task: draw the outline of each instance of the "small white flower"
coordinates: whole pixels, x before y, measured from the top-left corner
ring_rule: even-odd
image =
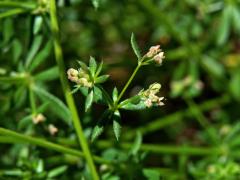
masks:
[[[58,131],[58,128],[56,127],[52,124],[51,123],[48,127],[49,132],[51,135],[55,135]]]
[[[33,123],[36,124],[40,123],[45,121],[46,119],[44,115],[40,113],[41,114],[34,115],[32,118]]]
[[[154,61],[159,65],[161,65],[164,58],[165,58],[164,53],[165,52],[161,52],[159,53],[153,57]]]
[[[67,72],[68,78],[69,80],[73,82],[77,82],[78,80],[78,71],[76,69],[70,68],[70,70],[69,68]]]
[[[146,99],[144,102],[145,105],[149,108],[153,105],[151,99]]]

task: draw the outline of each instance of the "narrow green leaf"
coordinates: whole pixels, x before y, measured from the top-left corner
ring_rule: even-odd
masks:
[[[232,10],[231,5],[228,5],[225,9],[224,7],[223,13],[220,20],[220,25],[218,29],[218,33],[217,42],[218,45],[223,45],[227,40],[229,36],[230,32],[230,26],[231,22]]]
[[[59,70],[57,66],[55,66],[51,68],[41,72],[35,75],[34,74],[34,79],[38,81],[51,81],[57,79],[59,76]]]
[[[132,147],[131,146],[130,154],[135,155],[137,154],[141,146],[142,142],[142,136],[140,132],[139,131],[136,133],[136,137]]]
[[[52,41],[48,41],[44,47],[44,48],[39,51],[34,58],[29,66],[29,71],[31,71],[31,72],[35,70],[42,62],[46,61],[48,56],[50,55],[52,47]]]
[[[109,116],[111,112],[108,110],[106,110],[101,116],[97,123],[97,124],[93,129],[91,137],[91,142],[92,142],[101,135],[104,129],[105,124],[106,124],[109,119]]]
[[[94,102],[100,103],[104,103],[105,101],[103,94],[103,93],[100,88],[99,88],[96,86],[94,86]]]
[[[115,136],[117,140],[118,141],[120,137],[121,130],[120,119],[121,121],[120,112],[118,110],[114,112],[113,117],[113,129]]]
[[[224,74],[224,69],[223,65],[219,62],[218,62],[214,59],[208,56],[204,56],[204,57],[201,62],[205,70],[210,73],[210,74],[216,76],[214,77],[219,77],[219,78],[223,76]]]
[[[91,142],[95,141],[96,139],[97,138],[102,134],[104,130],[104,126],[100,124],[98,124],[94,127],[91,137]]]
[[[88,67],[85,63],[81,61],[77,61],[83,70],[87,71],[88,72],[89,71]]]
[[[95,83],[104,83],[106,80],[107,82],[107,80],[109,77],[109,75],[101,75],[103,76],[98,76],[100,77],[96,78]]]
[[[96,72],[95,77],[99,77],[97,76],[101,73],[103,66],[103,62],[102,60],[98,67]]]
[[[230,90],[230,91],[232,95],[235,99],[240,100],[240,72],[238,72],[240,71],[236,72],[232,75],[229,86]]]
[[[66,165],[62,165],[64,166],[60,166],[51,170],[48,172],[48,176],[46,177],[50,178],[53,178],[58,176],[66,172],[68,168]]]
[[[42,16],[36,16],[34,19],[33,32],[35,35],[39,32],[41,28],[43,23],[43,19]]]
[[[116,87],[113,89],[112,98],[113,98],[113,102],[116,102],[118,98],[118,91]]]
[[[30,67],[29,66],[31,63],[33,59],[37,53],[41,45],[43,37],[40,35],[36,36],[35,36],[34,40],[28,54],[27,53],[26,64],[25,63],[26,67]]]
[[[240,33],[240,23],[239,22],[240,18],[240,14],[239,7],[238,6],[234,6],[232,9],[233,26],[234,26],[235,30],[239,35]]]
[[[49,109],[57,116],[62,120],[69,125],[71,124],[71,119],[72,117],[70,112],[66,105],[58,98],[52,94],[51,94],[45,90],[38,86],[35,86],[33,89],[36,94],[44,103],[47,102],[49,103]]]
[[[149,180],[157,180],[161,179],[161,175],[160,172],[157,171],[153,169],[143,169],[143,173],[145,177]]]
[[[99,8],[100,0],[92,0],[92,5],[93,3],[94,8],[98,9]]]
[[[93,102],[93,90],[91,90],[86,99],[85,106],[85,112],[87,112],[90,108]]]
[[[135,36],[132,32],[131,39],[131,45],[134,52],[138,59],[139,61],[141,59],[141,55],[140,50],[135,38]]]
[[[16,38],[13,42],[12,51],[13,49],[13,60],[15,64],[19,59],[21,55],[22,51],[22,46],[19,40],[17,39]]]
[[[89,69],[92,76],[94,78],[96,72],[97,66],[96,60],[92,57],[90,57],[89,65]]]

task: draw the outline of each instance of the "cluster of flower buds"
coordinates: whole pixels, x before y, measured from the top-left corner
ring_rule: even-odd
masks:
[[[157,83],[153,83],[155,84],[151,84],[147,90],[140,91],[138,95],[140,95],[144,101],[144,103],[148,108],[154,106],[152,105],[162,106],[165,104],[161,101],[165,98],[163,97],[158,97],[157,94],[159,93],[161,86],[161,84]]]
[[[157,46],[152,46],[146,54],[145,57],[149,58],[147,59],[152,59],[154,60],[156,64],[161,65],[164,58],[165,58],[164,53],[160,48],[160,45],[155,45]]]
[[[78,70],[71,68],[70,69],[69,68],[67,72],[68,78],[69,80],[76,83],[77,84],[83,87],[88,87],[88,88],[93,86],[93,84],[90,80],[90,77],[88,73],[81,68]]]

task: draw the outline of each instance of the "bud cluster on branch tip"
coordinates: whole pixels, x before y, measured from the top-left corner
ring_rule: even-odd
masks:
[[[85,71],[81,68],[78,70],[71,68],[70,69],[69,68],[67,72],[68,78],[69,80],[76,83],[77,84],[84,87],[92,87],[93,85],[94,84],[90,81],[90,77],[86,71]]]
[[[160,48],[160,45],[155,45],[157,46],[152,46],[149,50],[145,56],[148,58],[152,59],[154,60],[156,64],[161,65],[164,58],[165,58],[164,53]]]
[[[157,95],[159,92],[161,88],[161,85],[158,83],[153,83],[155,84],[151,84],[148,89],[144,91],[140,91],[139,94],[144,101],[144,103],[147,107],[151,107],[155,105],[159,106],[163,106],[165,104],[161,101],[163,101],[164,97],[158,97]]]
[[[44,115],[40,113],[40,114],[33,115],[32,120],[34,124],[37,124],[45,121],[46,119]]]

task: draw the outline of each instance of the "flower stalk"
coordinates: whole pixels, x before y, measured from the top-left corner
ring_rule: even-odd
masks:
[[[68,81],[65,75],[65,67],[63,59],[62,49],[60,44],[59,29],[58,21],[57,19],[56,4],[55,0],[51,0],[50,3],[50,10],[51,24],[51,28],[53,35],[54,42],[55,58],[57,62],[59,69],[60,75],[60,79],[67,104],[71,112],[72,116],[73,123],[78,137],[79,142],[81,146],[86,160],[90,170],[92,174],[92,177],[94,180],[98,180],[99,178],[96,168],[94,164],[92,156],[86,139],[84,135],[83,130],[79,116],[74,101],[70,88],[68,84]]]

